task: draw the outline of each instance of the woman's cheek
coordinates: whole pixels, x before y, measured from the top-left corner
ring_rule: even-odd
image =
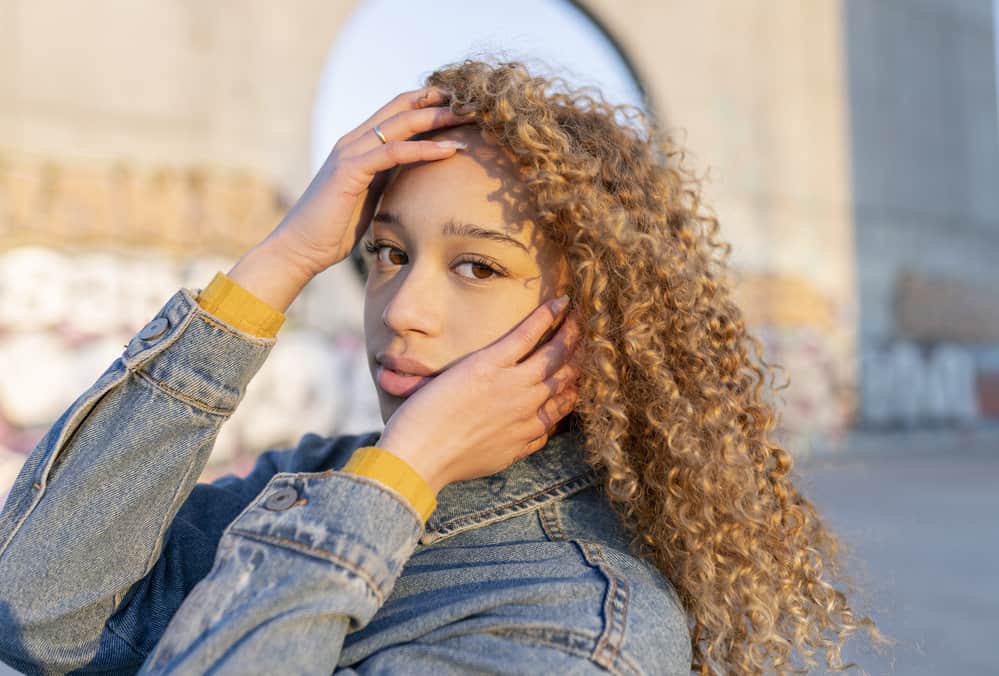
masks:
[[[522,293],[518,294],[508,293],[497,295],[488,301],[481,300],[468,306],[464,306],[460,314],[456,319],[468,339],[473,343],[482,347],[491,344],[508,334],[522,322],[541,303],[535,303],[531,294]]]

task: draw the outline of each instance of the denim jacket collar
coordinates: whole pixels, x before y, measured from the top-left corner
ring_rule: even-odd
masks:
[[[437,494],[437,507],[428,520],[419,544],[428,545],[466,530],[477,528],[539,508],[552,500],[560,499],[589,487],[596,482],[597,473],[583,461],[583,435],[576,416],[570,415],[542,448],[504,470],[489,476],[448,484]]]

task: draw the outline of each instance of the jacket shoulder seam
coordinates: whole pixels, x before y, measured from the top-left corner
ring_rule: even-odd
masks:
[[[560,502],[591,485],[594,477],[592,472],[585,473],[569,478],[508,503],[444,521],[437,526],[435,531],[441,539],[469,529],[485,526],[510,518],[526,515],[547,505]]]

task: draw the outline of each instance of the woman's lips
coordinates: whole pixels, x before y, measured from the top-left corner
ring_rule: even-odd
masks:
[[[377,368],[376,379],[379,386],[387,393],[395,396],[404,397],[409,395],[424,385],[432,380],[434,376],[426,376],[402,375],[388,368],[383,365],[379,364]]]

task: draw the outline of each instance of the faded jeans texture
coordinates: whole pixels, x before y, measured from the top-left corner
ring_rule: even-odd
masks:
[[[627,539],[603,497],[595,473],[581,461],[579,425],[571,425],[540,450],[497,475],[446,485],[426,526],[401,496],[373,479],[339,472],[357,447],[376,444],[380,433],[326,437],[306,433],[294,448],[267,450],[244,479],[230,474],[209,484],[197,483],[218,434],[276,341],[245,334],[201,310],[196,301],[197,290],[179,289],[156,315],[161,320],[135,335],[117,360],[59,417],[27,459],[0,514],[0,660],[28,674],[83,673],[498,674],[689,674],[691,654],[687,620],[672,585],[652,566],[628,553]]]

